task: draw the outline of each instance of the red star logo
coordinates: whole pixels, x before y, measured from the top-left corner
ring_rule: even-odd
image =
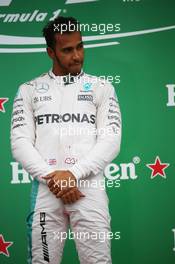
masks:
[[[146,166],[152,170],[151,179],[157,176],[158,175],[163,176],[161,177],[166,178],[166,175],[164,171],[169,165],[169,163],[161,163],[160,158],[157,156],[154,164],[147,164]]]
[[[0,112],[5,112],[4,103],[5,103],[10,99],[6,98],[0,98]]]
[[[14,243],[12,242],[5,242],[2,234],[0,234],[0,254],[3,254],[7,256],[8,258],[9,256],[8,247],[12,245]]]

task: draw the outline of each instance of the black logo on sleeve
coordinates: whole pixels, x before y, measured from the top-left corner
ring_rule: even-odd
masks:
[[[46,214],[45,212],[41,212],[40,215],[40,225],[42,229],[41,232],[41,238],[43,251],[43,255],[44,259],[46,262],[50,262],[49,259],[49,253],[47,241],[47,233],[45,229],[46,221]]]

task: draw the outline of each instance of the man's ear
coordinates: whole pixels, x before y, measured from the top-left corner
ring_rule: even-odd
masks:
[[[50,58],[53,59],[55,58],[55,54],[53,49],[51,47],[47,47],[47,52]]]

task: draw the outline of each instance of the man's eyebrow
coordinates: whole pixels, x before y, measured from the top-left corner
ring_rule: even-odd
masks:
[[[66,46],[62,48],[61,49],[61,50],[70,49],[74,48],[71,46]]]
[[[74,48],[71,46],[66,46],[62,48],[61,49],[61,50],[70,49]],[[81,42],[78,42],[76,46],[81,45],[82,44],[83,46],[83,41],[79,41]]]
[[[76,45],[83,44],[83,41],[81,41]]]

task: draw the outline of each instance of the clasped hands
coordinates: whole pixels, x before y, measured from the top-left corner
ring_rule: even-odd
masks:
[[[47,181],[47,184],[50,190],[57,198],[61,198],[64,204],[68,204],[73,203],[78,200],[82,197],[86,196],[78,190],[77,185],[77,181],[74,175],[69,171],[62,170],[58,170],[51,173],[46,176],[43,177],[41,177]]]

